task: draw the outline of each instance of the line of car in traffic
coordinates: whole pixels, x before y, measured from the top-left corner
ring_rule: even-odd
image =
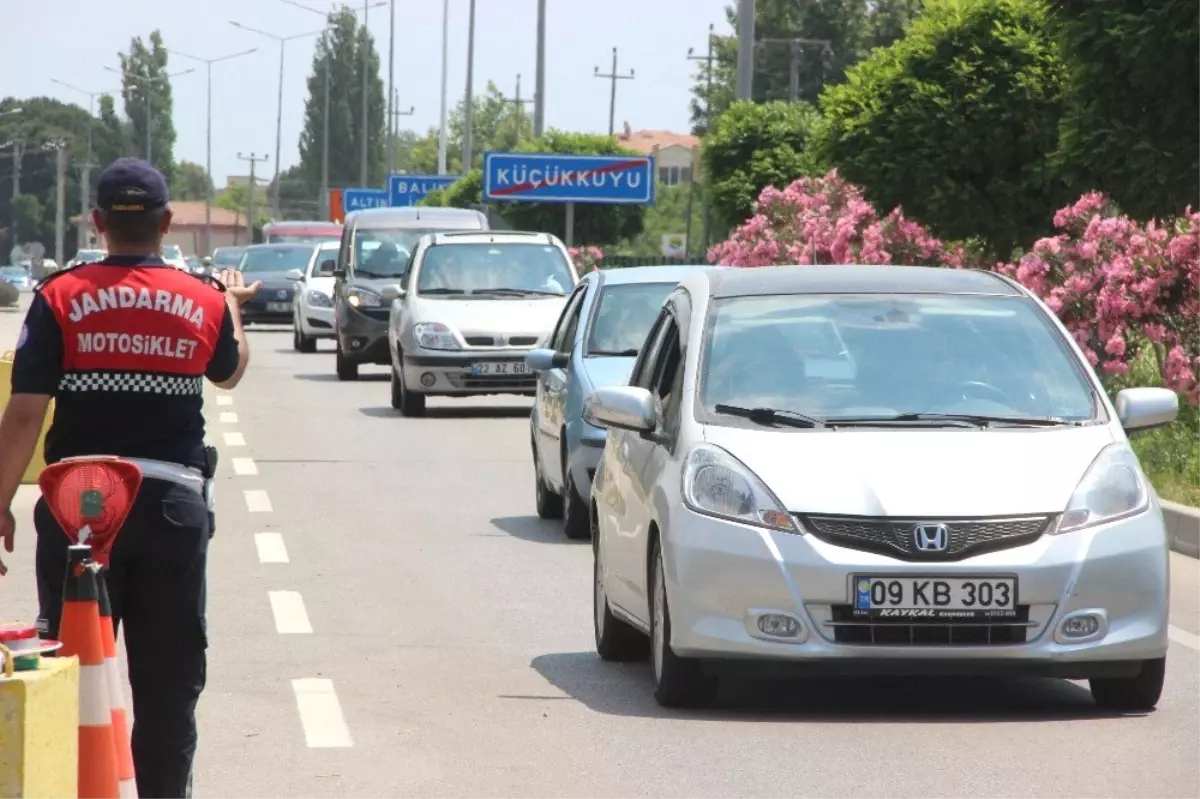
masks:
[[[1128,444],[1128,436],[1173,422],[1178,410],[1176,394],[1160,388],[1126,388],[1111,403],[1080,349],[1052,312],[1016,282],[990,272],[913,267],[818,266],[747,269],[648,267],[577,275],[560,241],[546,234],[446,228],[452,209],[381,209],[350,214],[339,242],[309,250],[291,296],[298,348],[317,335],[335,339],[337,377],[353,380],[360,362],[391,366],[393,404],[405,417],[423,414],[427,395],[533,394],[530,433],[537,514],[562,519],[565,535],[592,542],[594,634],[604,660],[651,659],[655,698],[666,706],[706,704],[726,676],[754,673],[1034,675],[1088,680],[1097,705],[1122,712],[1151,710],[1161,696],[1167,651],[1169,572],[1167,537],[1158,501]]]

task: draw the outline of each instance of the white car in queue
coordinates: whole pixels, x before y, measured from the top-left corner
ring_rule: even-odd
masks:
[[[626,386],[599,388],[588,401],[587,419],[610,431],[592,490],[595,639],[602,659],[644,658],[649,640],[655,696],[662,705],[700,704],[714,698],[720,676],[762,669],[798,674],[1034,675],[1089,680],[1095,702],[1106,709],[1150,710],[1161,696],[1168,640],[1168,540],[1161,509],[1128,443],[1127,433],[1170,424],[1179,410],[1176,394],[1161,388],[1126,388],[1112,404],[1070,334],[1044,305],[1016,283],[989,272],[920,267],[805,266],[702,272],[687,278],[669,295]]]
[[[550,334],[579,278],[561,241],[551,234],[506,231],[428,233],[418,240],[399,283],[383,286],[379,296],[390,303],[388,337],[392,366],[391,402],[404,416],[423,416],[428,396],[464,397],[497,394],[535,395],[537,374],[525,364],[524,355]]]
[[[315,353],[318,339],[334,339],[334,308],[332,299],[335,281],[334,275],[340,242],[330,241],[315,245],[313,254],[304,270],[294,269],[287,276],[298,283],[293,296],[293,346],[296,351],[306,353]]]

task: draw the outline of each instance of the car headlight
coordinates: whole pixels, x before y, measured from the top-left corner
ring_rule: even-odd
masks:
[[[353,307],[382,307],[383,303],[379,294],[371,290],[359,287],[352,287],[347,290],[346,294],[348,303]]]
[[[1115,443],[1104,448],[1091,464],[1076,488],[1053,533],[1061,533],[1078,530],[1135,515],[1147,509],[1150,502],[1149,490],[1135,455],[1125,444]]]
[[[725,450],[709,444],[699,444],[689,454],[683,476],[683,495],[686,506],[697,512],[742,523],[792,533],[803,532],[780,502],[758,477],[743,464]]]
[[[419,323],[414,326],[414,335],[419,346],[426,349],[445,350],[461,350],[461,345],[450,328],[440,323]]]
[[[305,295],[305,301],[311,307],[327,308],[332,306],[332,301],[330,297],[323,292],[316,290],[308,290]]]

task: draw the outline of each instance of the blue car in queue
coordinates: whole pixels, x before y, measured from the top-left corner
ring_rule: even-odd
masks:
[[[591,483],[605,444],[606,432],[583,421],[583,407],[596,388],[626,384],[636,357],[669,292],[685,277],[709,266],[649,266],[606,270],[589,273],[581,279],[544,346],[530,351],[525,358],[526,364],[537,373],[536,396],[530,419],[538,516],[545,519],[562,518],[566,537],[585,540],[590,534],[589,507]]]

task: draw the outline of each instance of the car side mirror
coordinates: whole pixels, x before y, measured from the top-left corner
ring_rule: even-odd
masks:
[[[1169,389],[1153,387],[1138,387],[1121,390],[1117,395],[1115,405],[1118,418],[1126,431],[1146,431],[1170,424],[1177,419],[1179,407],[1178,395]]]
[[[555,368],[565,368],[569,365],[570,357],[569,353],[560,352],[547,348],[538,348],[527,352],[524,359],[527,366],[536,371],[548,371]]]
[[[406,291],[400,284],[390,284],[380,288],[380,296],[384,301],[389,302],[393,301],[397,299],[401,299],[406,295]]]
[[[346,277],[346,271],[343,269],[335,269],[332,273],[333,277],[338,280],[344,280]]]
[[[285,276],[288,280],[295,281],[304,281],[304,273],[298,269],[291,269],[286,272]]]
[[[614,386],[598,388],[587,401],[584,410],[584,418],[591,425],[603,428],[614,428],[643,433],[653,432],[657,424],[657,415],[653,395],[645,389],[633,386]]]
[[[326,259],[320,263],[318,270],[318,274],[325,275],[336,275],[336,260],[332,259]]]

